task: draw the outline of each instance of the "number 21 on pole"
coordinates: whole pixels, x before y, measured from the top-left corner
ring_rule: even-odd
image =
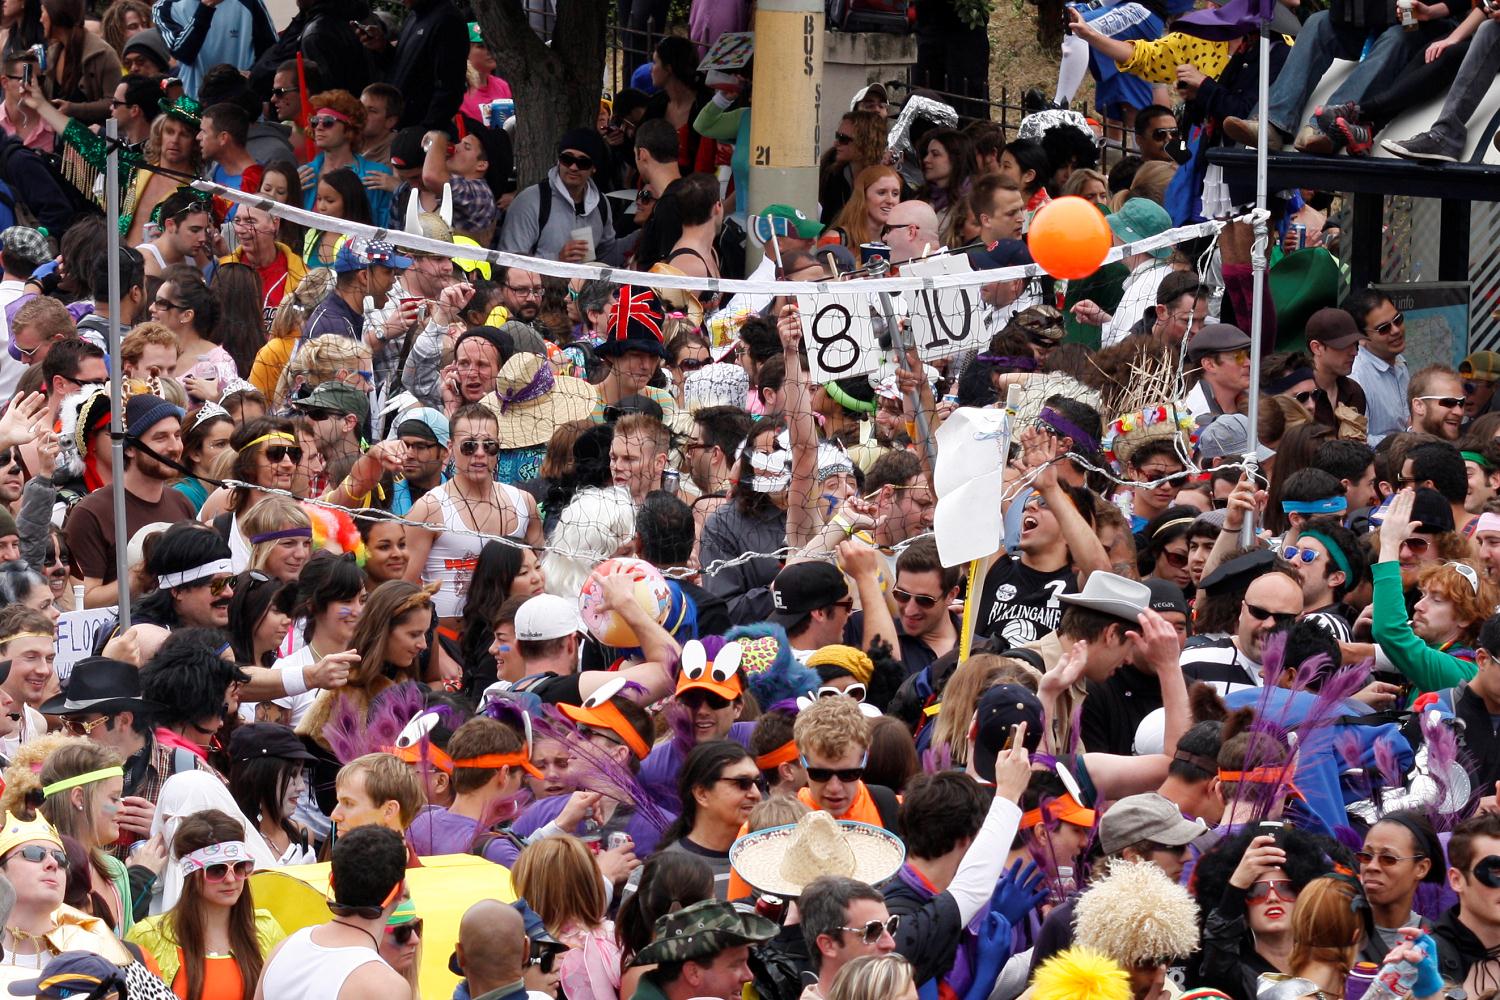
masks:
[[[824,382],[868,373],[878,366],[880,353],[872,326],[869,295],[848,293],[797,295],[797,303],[808,353],[809,376],[815,381]]]

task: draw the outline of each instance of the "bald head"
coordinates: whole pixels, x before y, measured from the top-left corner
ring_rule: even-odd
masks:
[[[469,984],[471,996],[475,996],[522,979],[527,945],[523,918],[515,908],[495,900],[487,899],[474,903],[461,918],[457,948],[460,965]]]
[[[892,209],[886,223],[888,230],[885,241],[891,246],[893,262],[902,262],[921,255],[925,246],[928,250],[936,250],[940,244],[938,216],[931,205],[922,201],[911,200],[901,202]]]

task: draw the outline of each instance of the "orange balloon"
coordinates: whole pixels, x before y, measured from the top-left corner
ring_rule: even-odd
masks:
[[[1093,274],[1103,262],[1112,244],[1112,232],[1104,215],[1094,204],[1079,196],[1065,196],[1053,200],[1041,208],[1033,218],[1027,234],[1027,242],[1034,261],[1053,277],[1061,279],[1079,279]]]

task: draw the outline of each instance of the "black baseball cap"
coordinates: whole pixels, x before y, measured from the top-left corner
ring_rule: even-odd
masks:
[[[972,761],[974,770],[984,781],[993,782],[995,758],[1004,746],[1014,726],[1022,722],[1027,723],[1024,744],[1029,752],[1035,752],[1041,741],[1043,726],[1043,708],[1036,695],[1021,684],[1007,683],[990,688],[980,699],[976,712],[977,731]]]
[[[287,726],[271,723],[251,723],[237,726],[231,735],[228,751],[231,761],[239,763],[262,758],[289,760],[315,760],[313,756],[293,730]]]
[[[1411,522],[1414,528],[1431,533],[1446,533],[1455,531],[1455,523],[1450,504],[1440,493],[1430,488],[1420,488],[1416,490],[1411,516]]]
[[[1199,590],[1210,595],[1219,595],[1238,590],[1243,592],[1257,576],[1261,575],[1275,563],[1276,554],[1268,549],[1258,549],[1222,563],[1200,581]]]
[[[1151,609],[1157,612],[1177,612],[1185,615],[1189,614],[1186,598],[1181,588],[1171,581],[1157,578],[1149,578],[1143,581],[1151,591],[1150,604]]]
[[[848,587],[842,572],[830,563],[819,561],[808,561],[787,566],[780,571],[772,582],[770,589],[775,611],[766,619],[790,631],[802,623],[812,611],[827,607],[848,598]]]

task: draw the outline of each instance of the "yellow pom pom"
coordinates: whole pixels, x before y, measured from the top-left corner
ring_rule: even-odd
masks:
[[[1129,978],[1125,970],[1113,961],[1093,951],[1076,947],[1058,953],[1041,965],[1032,978],[1033,1000],[1130,1000],[1132,993]]]

